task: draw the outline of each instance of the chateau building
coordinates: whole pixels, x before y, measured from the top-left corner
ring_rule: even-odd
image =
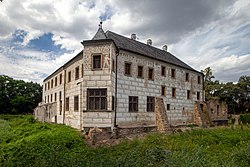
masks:
[[[196,103],[202,103],[204,100],[204,78],[202,73],[197,71],[167,51],[166,45],[161,49],[154,47],[150,38],[145,44],[136,40],[136,35],[132,34],[130,39],[110,31],[104,32],[101,23],[97,32],[91,40],[82,40],[83,50],[69,61],[46,78],[43,82],[43,97],[42,101],[37,108],[37,117],[42,114],[46,116],[46,121],[50,122],[63,123],[79,129],[91,127],[110,128],[117,126],[130,125],[138,123],[147,124],[156,124],[156,98],[162,99],[164,111],[167,113],[169,124],[186,123],[192,123],[194,120],[194,112]]]

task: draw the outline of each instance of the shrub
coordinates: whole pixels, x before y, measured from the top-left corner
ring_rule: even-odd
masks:
[[[241,120],[239,121],[243,124],[250,124],[250,114],[243,114],[245,115],[241,115],[239,120]]]

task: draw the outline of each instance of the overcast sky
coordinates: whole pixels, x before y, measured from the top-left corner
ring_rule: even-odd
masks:
[[[216,79],[222,82],[237,82],[240,75],[250,75],[250,0],[153,0],[109,0],[105,1],[99,0],[37,0],[33,1],[29,0],[3,0],[0,4],[0,74],[8,75],[17,79],[42,83],[42,80],[78,53],[82,48],[81,41],[91,39],[97,31],[100,20],[103,20],[103,27],[104,31],[110,30],[125,36],[130,37],[131,33],[136,33],[139,41],[144,42],[149,38],[152,39],[154,46],[160,48],[166,43],[168,46],[168,50],[177,57],[199,71],[210,66]]]

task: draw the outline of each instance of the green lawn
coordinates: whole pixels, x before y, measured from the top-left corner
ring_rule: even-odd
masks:
[[[223,166],[227,167],[234,166],[249,166],[250,162],[250,128],[246,126],[233,129],[231,127],[200,130],[193,130],[189,132],[171,135],[157,134],[159,133],[150,134],[143,140],[134,140],[130,142],[125,141],[115,146],[107,148],[101,147],[95,148],[91,148],[86,145],[82,136],[75,129],[62,125],[49,124],[36,122],[31,116],[8,117],[0,116],[0,166],[62,166],[104,166],[102,167],[111,166],[180,166],[194,167],[203,166]]]

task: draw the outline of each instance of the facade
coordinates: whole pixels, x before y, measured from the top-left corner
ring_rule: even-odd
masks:
[[[137,124],[155,125],[156,121],[155,111],[156,105],[156,98],[162,98],[170,124],[185,123],[192,123],[193,119],[195,102],[203,103],[204,99],[204,85],[203,74],[195,70],[168,52],[165,45],[162,50],[152,46],[152,41],[148,40],[146,44],[136,41],[136,37],[133,33],[130,39],[109,31],[105,33],[100,25],[99,29],[92,39],[83,41],[83,51],[76,56],[45,79],[43,83],[43,100],[36,109],[43,108],[43,110],[50,109],[52,104],[56,109],[51,117],[49,113],[51,122],[63,123],[79,129],[91,127],[111,128],[115,126],[121,126]]]

